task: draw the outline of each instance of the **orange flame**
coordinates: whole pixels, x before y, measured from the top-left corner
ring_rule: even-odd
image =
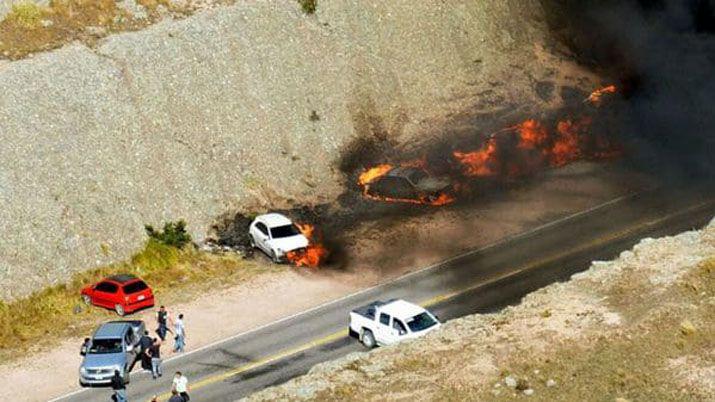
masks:
[[[291,251],[286,253],[286,259],[297,266],[304,266],[314,268],[319,266],[328,257],[329,251],[320,242],[315,240],[314,236],[315,230],[315,226],[310,224],[302,224],[296,223],[296,225],[301,232],[309,241],[308,247],[302,251]]]
[[[578,120],[564,120],[557,123],[555,130],[551,132],[539,122],[533,119],[529,119],[517,125],[498,132],[490,136],[480,150],[469,152],[454,151],[453,156],[462,165],[464,174],[468,176],[482,177],[502,174],[508,177],[512,177],[521,175],[536,167],[553,166],[562,166],[587,156],[595,158],[601,158],[614,153],[613,145],[600,137],[590,138],[596,142],[589,147],[584,141],[591,123],[591,118],[585,117]],[[518,143],[506,141],[497,141],[497,135],[517,135]],[[499,161],[503,156],[508,155],[509,160]],[[514,147],[510,149],[501,149],[505,147]]]
[[[495,139],[491,137],[480,150],[465,153],[458,151],[453,151],[453,156],[461,163],[465,166],[465,174],[472,176],[490,176],[496,174],[491,165],[496,159],[496,155],[497,147]]]
[[[589,95],[585,102],[589,102],[596,106],[600,106],[602,98],[605,94],[611,94],[617,92],[617,87],[614,85],[609,85],[602,88],[597,89]]]
[[[548,132],[539,122],[533,119],[529,119],[514,127],[514,128],[518,133],[520,137],[519,148],[531,149],[539,147],[548,139]]]
[[[365,186],[388,173],[392,169],[392,165],[386,164],[382,164],[371,168],[367,170],[360,175],[358,179],[358,183],[365,188]]]

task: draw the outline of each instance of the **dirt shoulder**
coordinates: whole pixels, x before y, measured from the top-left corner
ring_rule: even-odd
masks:
[[[263,256],[257,255],[252,264],[266,267],[266,273],[257,275],[236,286],[201,293],[160,298],[159,303],[167,305],[173,313],[185,313],[188,335],[188,351],[234,334],[240,333],[356,291],[388,280],[410,271],[439,261],[466,249],[482,246],[558,218],[593,206],[644,186],[643,180],[635,180],[632,173],[604,165],[580,163],[549,173],[538,182],[508,191],[495,200],[486,200],[483,204],[467,208],[443,208],[426,215],[393,217],[389,220],[363,223],[348,236],[345,253],[350,268],[313,271],[301,270],[285,266],[283,271],[274,269]],[[77,388],[75,374],[58,377],[57,373],[75,373],[80,362],[78,347],[86,334],[82,333],[73,339],[60,342],[49,337],[46,345],[25,358],[0,366],[0,399],[7,400],[27,399],[26,389],[36,390],[32,400],[46,400]],[[154,326],[152,312],[146,311],[137,316]],[[403,252],[390,257],[385,248],[399,248]],[[259,317],[252,313],[257,310],[264,312]],[[105,319],[115,319],[108,312]]]
[[[248,397],[249,401],[286,400],[516,400],[527,398],[546,401],[603,400],[618,401],[638,400],[711,401],[715,396],[715,229],[714,221],[705,229],[659,239],[645,239],[614,261],[594,263],[589,270],[574,276],[569,282],[553,284],[525,297],[521,304],[494,314],[469,316],[446,323],[443,329],[422,339],[365,353],[356,353],[339,360],[315,366],[307,375]]]

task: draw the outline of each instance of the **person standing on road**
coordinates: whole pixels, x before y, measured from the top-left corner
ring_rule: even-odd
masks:
[[[174,331],[175,339],[174,352],[183,353],[185,346],[186,332],[183,320],[184,316],[183,314],[179,314],[177,319],[174,322]]]
[[[158,327],[156,332],[163,342],[165,341],[167,332],[173,332],[169,329],[168,324],[169,318],[169,314],[164,305],[162,305],[157,313],[157,319]]]
[[[151,371],[151,358],[146,353],[153,343],[153,339],[149,336],[149,332],[145,330],[143,335],[139,341],[141,360],[142,367],[144,370]]]
[[[176,391],[183,399],[184,402],[190,402],[190,397],[188,393],[188,380],[179,370],[175,374],[172,385],[172,391]]]
[[[151,359],[152,377],[155,379],[162,376],[161,362],[160,349],[161,345],[161,341],[154,337],[154,341],[151,347],[145,352]]]
[[[126,389],[125,385],[124,380],[121,376],[119,370],[115,370],[114,375],[111,379],[111,386],[114,391],[113,399],[117,402],[127,402]]]

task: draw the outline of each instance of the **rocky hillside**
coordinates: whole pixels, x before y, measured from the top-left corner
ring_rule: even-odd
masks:
[[[365,353],[355,353],[340,360],[316,366],[307,375],[251,396],[248,401],[291,400],[471,400],[517,400],[526,398],[543,401],[715,401],[715,220],[705,229],[659,239],[645,239],[614,261],[594,263],[589,270],[574,276],[570,282],[554,284],[529,295],[518,305],[495,314],[470,316],[448,322],[443,329],[422,339]]]
[[[552,53],[539,1],[456,1],[447,6],[441,1],[372,1],[320,2],[316,14],[307,15],[292,1],[270,2],[238,1],[231,5],[204,10],[179,21],[168,19],[144,30],[110,36],[90,46],[78,43],[19,61],[0,63],[0,201],[0,228],[5,235],[0,240],[0,298],[17,297],[46,284],[66,280],[68,273],[123,259],[143,242],[143,224],[186,218],[195,237],[201,239],[216,216],[230,210],[280,206],[331,200],[341,193],[343,176],[335,167],[341,151],[353,140],[378,135],[405,144],[442,132],[438,128],[455,113],[489,113],[522,108],[544,110],[559,105],[561,86],[592,88],[593,77]]]

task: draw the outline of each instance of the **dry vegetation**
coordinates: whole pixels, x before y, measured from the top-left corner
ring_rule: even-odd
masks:
[[[175,15],[189,14],[190,10],[173,5],[169,0],[140,0],[136,2],[146,9],[147,18],[140,18],[119,7],[115,0],[53,0],[48,7],[43,7],[31,2],[16,4],[0,24],[0,54],[6,58],[15,59],[25,58],[28,54],[55,48],[75,40],[79,40],[91,44],[99,38],[113,32],[141,29],[160,19],[162,9]]]
[[[0,358],[7,360],[27,351],[37,349],[39,345],[47,347],[68,337],[87,332],[100,321],[118,318],[113,312],[95,307],[85,307],[80,300],[80,291],[82,287],[108,275],[120,273],[130,273],[141,277],[151,285],[160,303],[168,303],[185,300],[202,290],[239,283],[265,272],[274,272],[281,267],[259,265],[255,262],[242,259],[235,254],[218,255],[200,252],[191,247],[178,249],[150,239],[142,250],[126,262],[92,270],[76,275],[67,283],[45,289],[26,298],[9,303],[0,303]]]

